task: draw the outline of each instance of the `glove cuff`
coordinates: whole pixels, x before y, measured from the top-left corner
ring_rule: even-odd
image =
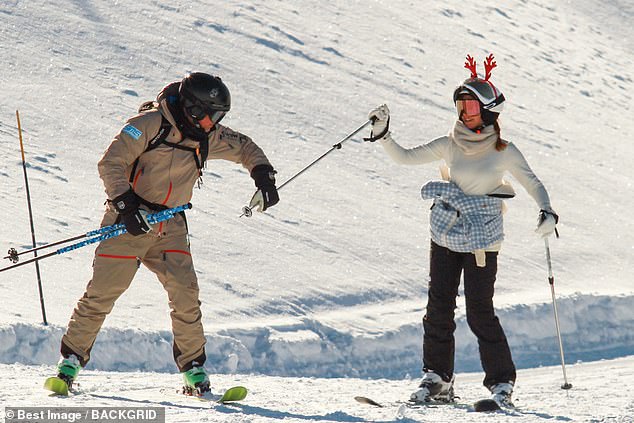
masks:
[[[255,186],[260,189],[271,185],[275,186],[275,174],[277,173],[271,165],[267,164],[263,164],[255,166],[252,170],[250,174],[255,183]]]
[[[364,138],[362,140],[367,141],[374,142],[381,139],[386,136],[389,130],[390,117],[388,116],[387,122],[385,127],[381,133],[375,136],[372,132],[370,137]]]

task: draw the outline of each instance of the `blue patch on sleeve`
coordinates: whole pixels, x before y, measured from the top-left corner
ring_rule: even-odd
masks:
[[[122,130],[122,132],[127,134],[136,140],[137,140],[141,137],[142,133],[142,131],[141,131],[132,125],[128,124]]]

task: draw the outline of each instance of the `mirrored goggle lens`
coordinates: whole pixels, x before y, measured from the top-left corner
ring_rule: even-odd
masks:
[[[224,111],[215,111],[208,115],[213,123],[218,123],[226,114],[226,112]]]
[[[480,115],[480,104],[478,100],[470,99],[466,99],[464,100],[457,100],[456,105],[457,110],[459,117],[463,113],[467,115]]]
[[[198,121],[203,120],[208,115],[213,123],[217,123],[225,116],[226,112],[224,111],[205,110],[204,108],[198,105],[193,105],[189,107],[188,106],[187,111],[194,119]]]

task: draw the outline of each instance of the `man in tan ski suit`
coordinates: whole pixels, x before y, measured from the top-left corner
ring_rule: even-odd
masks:
[[[192,73],[179,82],[171,83],[159,94],[155,103],[145,105],[145,109],[129,120],[112,142],[97,166],[109,201],[101,226],[122,222],[129,233],[101,242],[95,252],[93,276],[72,315],[61,345],[62,358],[58,366],[59,374],[70,385],[79,371],[89,360],[93,344],[105,318],[111,311],[117,298],[129,287],[140,263],[156,274],[168,294],[174,339],[173,352],[178,369],[183,373],[186,387],[203,391],[208,390],[209,382],[203,367],[205,360],[205,342],[199,299],[199,289],[190,251],[184,214],[152,226],[147,223],[146,214],[189,203],[193,188],[202,173],[202,166],[208,159],[223,159],[239,163],[249,171],[258,189],[249,206],[262,211],[278,202],[273,169],[263,151],[248,137],[218,123],[230,109],[230,93],[220,78],[201,73]]]

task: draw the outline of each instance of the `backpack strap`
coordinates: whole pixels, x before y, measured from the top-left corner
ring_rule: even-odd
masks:
[[[184,146],[177,143],[166,141],[167,137],[171,131],[173,125],[161,114],[162,119],[160,128],[157,134],[148,144],[147,148],[141,155],[156,148],[161,144],[165,144],[173,148],[191,152],[195,161],[199,174],[199,187],[202,182],[202,170],[208,155],[208,148],[209,142],[207,140],[201,144],[201,148],[196,148]],[[129,183],[133,185],[140,157],[139,155],[134,163],[129,178]],[[198,159],[201,154],[202,160]]]
[[[149,143],[147,148],[142,154],[149,151],[153,150],[165,141],[171,130],[172,126],[170,122],[161,114],[162,119],[160,128],[157,134]],[[130,174],[129,181],[132,185],[135,176],[139,161],[140,155],[135,161],[133,165],[132,170]]]
[[[163,144],[165,144],[173,148],[185,151],[188,151],[192,153],[198,170],[201,171],[202,167],[202,164],[198,157],[199,153],[199,148],[196,148],[184,146],[177,143],[167,142],[169,141],[163,141]]]

